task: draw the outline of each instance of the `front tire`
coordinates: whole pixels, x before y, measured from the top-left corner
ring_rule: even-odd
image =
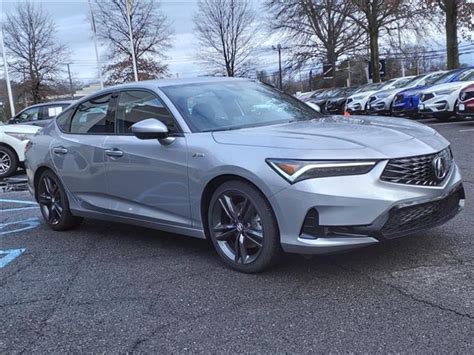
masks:
[[[51,171],[47,170],[40,176],[37,187],[37,196],[40,209],[44,219],[50,228],[56,231],[63,231],[71,229],[79,225],[83,219],[72,215],[69,206],[69,202],[65,190],[58,177]]]
[[[281,250],[278,225],[272,209],[266,198],[253,186],[245,182],[234,180],[223,183],[213,194],[208,211],[208,232],[216,251],[226,265],[238,271],[246,273],[254,273],[263,271],[267,268],[276,263],[280,255]]]
[[[0,146],[0,178],[5,178],[10,176],[17,171],[19,164],[18,158],[15,152],[11,148],[3,146]]]

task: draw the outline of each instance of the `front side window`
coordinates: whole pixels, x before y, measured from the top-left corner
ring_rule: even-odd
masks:
[[[40,107],[36,107],[34,108],[28,109],[20,113],[16,118],[17,121],[20,122],[24,122],[38,120],[39,118],[40,111]]]
[[[177,133],[178,129],[173,117],[164,104],[155,94],[146,91],[136,90],[127,91],[121,92],[119,97],[116,114],[116,122],[119,133],[131,134],[131,126],[136,123],[146,119],[154,118],[159,120],[167,126],[169,133]]]
[[[285,94],[266,85],[251,81],[239,81],[227,81],[167,86],[162,89],[181,114],[193,131],[198,132],[225,130],[285,123],[300,120],[308,120],[321,117],[321,115],[304,103],[289,95]]]
[[[103,96],[96,97],[88,101],[81,103],[77,108],[72,118],[70,132],[74,134],[114,134],[114,121],[112,116],[109,111],[112,99],[112,94],[103,95]]]

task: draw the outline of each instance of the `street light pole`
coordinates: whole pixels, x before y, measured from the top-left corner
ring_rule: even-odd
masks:
[[[15,109],[11,87],[9,75],[8,66],[5,49],[3,37],[3,25],[0,29],[0,40],[3,59],[5,75],[5,81],[6,79],[8,98],[9,98],[10,112],[12,117],[15,116]]]
[[[282,80],[282,68],[281,55],[281,51],[282,47],[281,44],[276,45],[278,46],[272,46],[273,49],[278,51],[279,63],[279,87],[281,91],[283,89]]]
[[[70,63],[65,64],[67,65],[68,74],[69,80],[70,89],[70,93],[72,100],[74,97],[74,92],[72,78],[70,68]]]
[[[91,0],[88,0],[91,18],[91,23],[92,27],[93,35],[95,50],[96,60],[98,69],[98,73],[100,82],[101,89],[103,89],[104,88],[102,72],[102,68],[98,49],[97,36],[96,29],[95,20],[91,3]]]
[[[126,0],[126,7],[127,13],[128,25],[130,41],[131,53],[133,66],[134,74],[134,78],[137,83],[138,80],[138,75],[136,59],[134,48],[133,35],[132,29],[131,14],[131,4],[132,0]]]

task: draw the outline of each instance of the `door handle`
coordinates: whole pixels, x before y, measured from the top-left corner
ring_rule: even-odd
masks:
[[[125,154],[120,150],[116,148],[112,148],[114,149],[106,149],[105,152],[106,155],[112,157],[117,157],[115,158],[121,157]]]
[[[60,155],[64,155],[68,153],[68,151],[65,147],[59,146],[61,147],[55,147],[52,149],[54,153]]]

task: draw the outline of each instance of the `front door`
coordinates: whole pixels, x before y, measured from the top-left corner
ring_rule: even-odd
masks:
[[[187,152],[186,138],[179,133],[179,128],[171,114],[157,95],[148,91],[130,90],[119,93],[116,112],[116,134],[107,137],[105,143],[105,155],[107,170],[107,193],[110,198],[111,204],[110,208],[120,215],[132,218],[149,220],[155,222],[186,227],[191,226],[188,187],[187,162]],[[157,139],[141,140],[133,135],[130,128],[133,124],[148,118],[158,119],[166,124],[170,133],[176,139],[171,144],[165,145],[160,143]]]

